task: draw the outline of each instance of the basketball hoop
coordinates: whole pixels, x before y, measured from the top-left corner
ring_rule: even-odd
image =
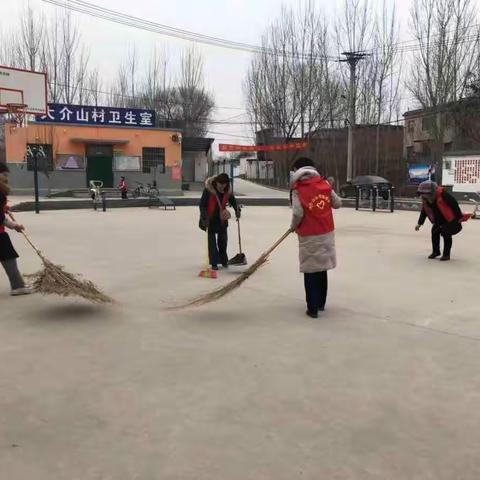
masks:
[[[17,127],[21,127],[26,125],[26,114],[25,110],[27,106],[26,104],[16,103],[7,103],[7,109],[9,120]]]

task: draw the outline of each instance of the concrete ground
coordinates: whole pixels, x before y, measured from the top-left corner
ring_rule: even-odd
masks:
[[[10,298],[3,274],[0,283],[0,478],[11,480],[289,480],[293,479],[360,480],[472,480],[480,478],[480,250],[480,221],[470,221],[455,241],[452,263],[426,260],[430,249],[428,228],[415,234],[416,214],[405,212],[390,214],[342,210],[336,215],[339,268],[331,273],[328,310],[317,321],[304,316],[302,279],[298,273],[296,240],[292,237],[273,254],[270,262],[230,297],[202,308],[171,312],[164,308],[235,278],[235,271],[222,272],[219,281],[196,278],[204,256],[204,239],[197,227],[197,209],[186,208],[171,212],[151,210],[74,211],[17,214],[48,258],[96,282],[119,302],[113,307],[93,307],[81,301],[38,296]],[[288,208],[251,207],[244,210],[245,250],[251,262],[285,231],[289,222]],[[25,273],[35,271],[40,264],[18,235],[14,237]],[[232,225],[230,251],[236,254],[235,231]]]

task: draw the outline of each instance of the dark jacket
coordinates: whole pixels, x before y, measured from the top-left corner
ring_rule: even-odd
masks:
[[[463,218],[463,214],[461,210],[457,201],[451,194],[444,190],[442,193],[442,197],[445,202],[451,209],[455,215],[455,220],[449,223],[455,224],[459,224]],[[434,215],[434,225],[440,226],[444,226],[449,224],[440,211],[438,207],[436,201],[432,204],[429,203]],[[423,207],[419,217],[418,224],[423,225],[428,216],[424,208]]]
[[[217,233],[225,231],[228,227],[228,221],[222,221],[220,205],[223,205],[225,195],[229,196],[227,204],[229,204],[235,211],[237,218],[240,218],[240,210],[234,195],[230,191],[230,185],[224,193],[218,192],[215,187],[215,177],[206,179],[205,186],[200,202],[200,228],[204,230],[208,229],[211,232]],[[212,199],[215,195],[216,197],[215,202],[213,202],[214,207],[210,213],[209,211],[209,205],[212,205]]]

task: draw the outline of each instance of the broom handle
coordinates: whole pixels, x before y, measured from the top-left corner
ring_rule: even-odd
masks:
[[[242,253],[241,234],[240,229],[240,219],[238,218],[237,219],[238,233],[239,249],[241,255]]]
[[[41,252],[35,245],[31,240],[27,234],[26,235],[25,231],[22,231],[20,232],[28,243],[34,250],[41,259],[43,260],[44,258]],[[16,222],[16,220],[14,216],[9,212],[8,211],[8,215],[12,220],[12,221]]]
[[[291,230],[287,230],[277,242],[265,252],[264,252],[262,256],[269,256],[285,239],[292,233]]]

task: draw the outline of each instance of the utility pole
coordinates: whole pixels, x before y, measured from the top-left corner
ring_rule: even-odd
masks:
[[[354,175],[353,150],[353,130],[356,124],[356,69],[358,62],[368,56],[368,54],[356,52],[345,52],[341,53],[347,58],[339,61],[348,63],[350,68],[350,80],[348,101],[349,105],[348,126],[348,141],[347,164],[347,181],[351,181]]]

